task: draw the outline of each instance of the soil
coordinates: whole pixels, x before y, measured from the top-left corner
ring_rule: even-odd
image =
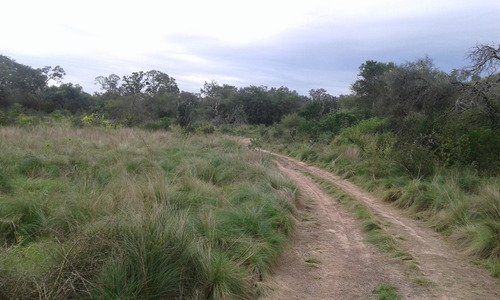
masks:
[[[295,234],[277,267],[264,284],[266,292],[261,299],[376,299],[372,291],[381,286],[392,286],[397,288],[397,292],[405,299],[500,299],[500,280],[490,276],[486,270],[471,263],[470,258],[462,254],[424,223],[406,216],[404,211],[395,208],[384,202],[353,184],[331,173],[292,158],[260,149],[256,150],[273,155],[279,169],[294,182],[300,191],[298,220]],[[304,173],[309,173],[332,183],[368,207],[377,218],[382,221],[384,231],[393,237],[397,242],[398,248],[410,254],[412,269],[407,261],[381,252],[366,241],[359,222],[348,209],[340,204],[327,194]],[[248,146],[250,140],[246,139],[242,142]]]

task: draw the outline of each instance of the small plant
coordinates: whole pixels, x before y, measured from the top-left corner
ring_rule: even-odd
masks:
[[[160,128],[164,130],[168,130],[170,127],[172,122],[170,118],[166,117],[162,117],[164,118],[161,118],[159,124],[160,122]]]
[[[381,300],[397,300],[401,299],[401,297],[397,292],[397,288],[392,286],[381,286],[377,288],[372,292],[376,295],[376,299]]]
[[[112,129],[113,127],[113,123],[112,125],[111,121],[107,120],[103,120],[102,123],[103,127],[105,127],[107,129]]]
[[[62,122],[64,120],[64,116],[63,115],[59,113],[56,113],[51,116],[51,117],[54,122]]]
[[[322,262],[317,258],[313,257],[306,257],[305,262],[309,263],[318,264]]]
[[[94,113],[90,115],[85,115],[82,119],[82,120],[85,124],[92,125],[96,123],[97,117],[95,113]]]
[[[33,118],[28,116],[26,116],[22,113],[18,115],[18,121],[19,125],[24,126],[32,126],[33,124]]]

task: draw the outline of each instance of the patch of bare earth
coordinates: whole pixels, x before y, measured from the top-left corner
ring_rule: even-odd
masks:
[[[299,210],[298,223],[296,233],[277,268],[267,283],[271,291],[262,298],[267,299],[370,299],[373,289],[382,285],[390,285],[398,288],[398,293],[405,299],[500,299],[500,280],[491,277],[487,271],[470,263],[469,258],[461,254],[424,223],[412,219],[404,215],[403,211],[396,209],[351,183],[323,170],[291,158],[264,150],[259,150],[274,155],[277,159],[277,166],[299,187],[302,206]],[[400,248],[410,254],[418,268],[418,278],[411,274],[400,260],[390,258],[377,250],[365,241],[358,222],[348,211],[329,196],[303,172],[307,172],[315,176],[329,181],[366,205],[384,224],[384,230],[396,240]]]
[[[389,285],[396,286],[401,294],[414,298],[418,298],[418,291],[412,289],[405,277],[403,265],[391,260],[377,251],[374,247],[366,243],[363,235],[360,231],[360,224],[348,211],[324,192],[309,177],[277,162],[279,169],[291,179],[300,190],[299,220],[294,237],[268,284],[271,292],[262,299],[367,299],[371,296],[374,289],[382,285]]]

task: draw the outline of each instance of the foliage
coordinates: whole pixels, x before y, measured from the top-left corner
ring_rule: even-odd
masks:
[[[316,101],[310,103],[305,106],[303,110],[301,110],[298,114],[299,116],[304,118],[307,120],[317,120],[321,118],[321,114],[322,108],[320,103]]]
[[[397,288],[396,288],[392,286],[381,286],[376,289],[373,292],[379,300],[397,300],[401,299],[401,297],[397,292]]]
[[[29,128],[11,127],[0,128],[3,155],[0,159],[0,272],[0,298],[125,298],[129,299],[174,298],[234,299],[255,297],[254,284],[269,273],[272,265],[276,262],[294,225],[295,189],[269,159],[242,147],[230,139],[218,136],[182,135],[175,131],[148,131],[126,128],[108,130],[101,127],[68,128],[58,123],[51,126],[42,125]],[[197,127],[205,134],[211,124]]]
[[[152,130],[169,130],[172,123],[171,119],[167,117],[164,117],[159,120],[155,122],[146,123],[144,126],[145,129]]]
[[[192,120],[194,107],[197,105],[197,99],[195,95],[187,92],[183,92],[180,96],[177,106],[177,121],[180,126],[185,129],[191,124]]]

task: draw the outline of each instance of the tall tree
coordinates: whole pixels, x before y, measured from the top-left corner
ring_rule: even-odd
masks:
[[[241,110],[236,109],[233,99],[237,92],[237,88],[234,86],[226,84],[220,85],[214,80],[210,82],[205,82],[203,88],[199,89],[203,98],[203,102],[208,110],[207,114],[209,119],[210,119],[217,125],[228,123],[234,123],[235,121],[242,122],[242,118],[239,118]]]
[[[352,91],[359,97],[359,108],[370,116],[376,115],[377,103],[379,101],[383,98],[386,92],[386,83],[384,75],[389,72],[395,67],[394,63],[383,63],[371,60],[368,60],[359,67],[360,72],[358,75],[359,79],[351,86]]]
[[[145,92],[151,95],[174,94],[179,94],[179,89],[176,82],[174,78],[165,73],[156,70],[152,70],[145,73],[145,84],[146,88]]]
[[[319,112],[320,117],[331,113],[338,109],[338,102],[337,98],[329,94],[328,94],[326,90],[322,88],[318,89],[311,89],[309,92],[310,97],[313,103],[314,102],[318,102],[320,105],[321,109]]]
[[[48,85],[52,82],[58,84],[62,83],[62,81],[66,73],[62,67],[58,65],[54,67],[48,66],[43,67],[45,68],[38,69],[45,78],[45,84]]]
[[[4,97],[10,94],[11,99],[5,102],[13,103],[13,101],[22,103],[27,108],[38,110],[41,110],[43,105],[43,93],[47,90],[48,84],[52,81],[56,83],[60,83],[66,73],[62,67],[58,66],[53,68],[49,66],[37,69],[18,63],[6,56],[0,55],[0,94]]]
[[[127,95],[137,95],[141,94],[146,85],[145,76],[146,74],[142,71],[138,71],[140,72],[134,72],[130,75],[126,76],[123,76],[122,81],[123,79],[123,83],[122,85],[124,94]]]
[[[177,110],[177,121],[179,125],[183,128],[187,128],[191,124],[194,111],[198,101],[197,95],[187,92],[181,92],[178,99]]]
[[[121,93],[120,82],[121,78],[117,75],[116,74],[112,74],[107,77],[103,76],[99,76],[95,78],[95,84],[99,84],[101,86],[101,90],[108,94],[119,94]]]

